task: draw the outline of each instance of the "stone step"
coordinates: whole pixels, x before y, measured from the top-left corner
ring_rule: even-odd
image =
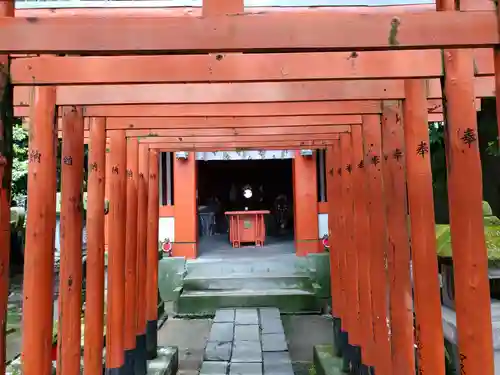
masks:
[[[320,312],[320,304],[314,293],[300,289],[280,289],[252,290],[246,289],[244,290],[233,290],[213,291],[215,290],[196,291],[184,290],[176,304],[176,312],[180,315],[191,315],[196,316],[213,315],[217,309],[221,308],[236,307],[240,308],[247,307],[276,307],[280,309],[282,313],[316,313]]]
[[[189,276],[184,279],[184,291],[190,290],[194,291],[199,290],[258,290],[281,289],[300,289],[308,291],[314,291],[314,288],[309,277],[304,275],[282,275],[263,273],[255,273],[251,274],[237,274],[221,276],[203,277],[195,277]]]
[[[234,275],[241,275],[257,273],[261,274],[296,275],[309,275],[308,264],[306,260],[292,255],[260,258],[244,258],[232,259],[208,260],[200,259],[186,262],[186,277],[208,277]]]
[[[176,375],[178,370],[178,347],[158,347],[158,355],[155,359],[148,361],[147,375]]]
[[[332,345],[315,345],[313,349],[313,359],[314,371],[316,375],[342,375],[342,359],[334,356],[334,350]]]

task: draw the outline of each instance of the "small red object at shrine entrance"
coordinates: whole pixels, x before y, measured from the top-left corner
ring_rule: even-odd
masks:
[[[164,241],[161,246],[162,250],[167,256],[171,256],[172,250],[172,243],[168,239]]]
[[[244,243],[253,243],[257,246],[263,246],[265,240],[266,232],[264,219],[264,215],[268,214],[271,212],[266,210],[259,211],[240,211],[224,212],[229,218],[229,233],[230,241],[233,247],[236,248],[240,247]]]

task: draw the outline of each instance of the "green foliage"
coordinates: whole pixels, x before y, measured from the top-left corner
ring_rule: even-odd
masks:
[[[433,185],[436,192],[443,192],[446,188],[447,175],[446,166],[445,146],[444,135],[444,122],[433,122],[429,124],[429,138],[430,144],[431,164],[433,179]]]
[[[21,196],[26,195],[27,191],[28,158],[28,131],[24,129],[20,120],[17,118],[13,125],[13,154],[12,177],[12,196],[15,201]]]
[[[487,154],[491,156],[496,156],[496,157],[500,156],[500,148],[498,138],[496,139],[498,140],[488,142],[488,145],[486,149]]]
[[[23,128],[22,121],[18,117],[13,124],[13,155],[12,178],[12,198],[19,204],[18,200],[22,200],[22,196],[26,196],[27,192],[28,162],[28,145],[29,135],[27,130]],[[60,186],[61,166],[61,139],[58,140],[57,161],[57,166],[58,186]],[[86,191],[88,172],[86,166],[84,168],[84,178],[83,191]],[[88,148],[86,144],[85,149],[85,160],[87,160]]]

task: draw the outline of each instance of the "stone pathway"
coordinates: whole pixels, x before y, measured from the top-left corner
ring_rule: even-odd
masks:
[[[211,324],[211,319],[199,319],[193,320],[169,318],[158,332],[158,344],[161,346],[177,346],[179,350],[179,366],[178,375],[198,375],[203,359],[204,350],[207,342]]]
[[[279,310],[275,308],[261,308],[259,309],[221,309],[217,311],[210,332],[201,369],[199,375],[290,375],[294,374]]]

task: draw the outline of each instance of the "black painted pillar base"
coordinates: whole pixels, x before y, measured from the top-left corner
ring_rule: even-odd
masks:
[[[352,352],[351,347],[349,344],[349,333],[345,331],[343,331],[341,327],[339,327],[340,331],[339,335],[340,349],[340,354],[342,358],[342,371],[347,372],[351,371],[350,370],[350,365],[352,357]]]
[[[342,355],[342,348],[340,335],[341,329],[341,319],[334,316],[333,321],[333,332],[334,352],[334,356],[339,357],[343,356]]]
[[[350,347],[351,349],[350,350],[352,353],[351,363],[352,369],[355,374],[361,374],[362,361],[361,360],[361,349],[360,347],[355,345],[351,345]]]
[[[134,375],[134,366],[136,354],[136,350],[135,348],[133,349],[125,350],[124,357],[124,375]]]
[[[157,320],[152,320],[154,321],[147,321],[146,332],[146,345],[147,357],[145,357],[149,360],[155,359],[157,356]]]
[[[371,375],[375,375],[376,372],[374,367],[372,366],[370,366],[369,369],[369,374]]]
[[[106,368],[105,370],[105,374],[108,375],[125,375],[124,366],[122,366],[118,368]]]
[[[348,332],[340,330],[340,343],[342,359],[342,371],[348,373],[351,369],[350,365],[352,358],[352,347],[349,345]]]
[[[360,375],[370,375],[370,368],[367,366],[362,364],[360,367],[359,372]]]
[[[136,336],[136,353],[134,365],[134,375],[147,375],[147,361],[146,338],[146,334]]]

